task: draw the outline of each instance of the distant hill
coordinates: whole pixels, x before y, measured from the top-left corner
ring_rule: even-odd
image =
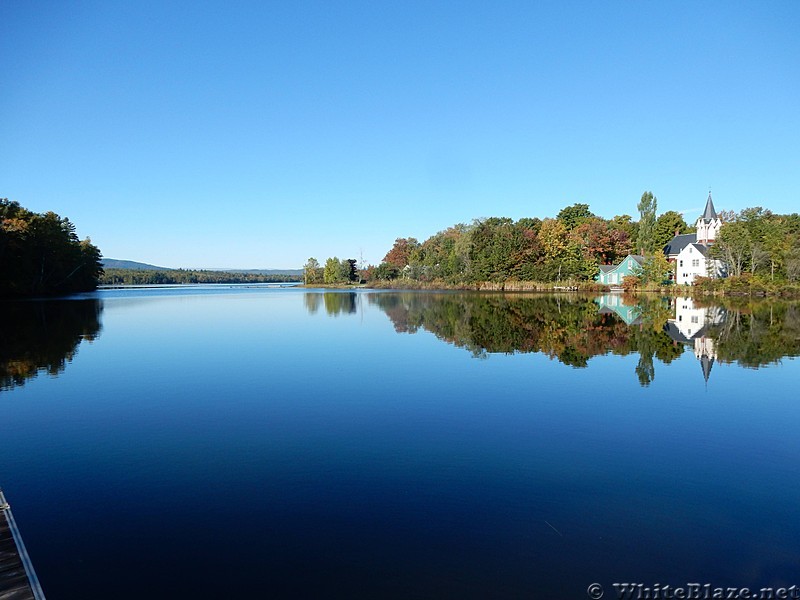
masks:
[[[280,275],[295,276],[299,277],[303,275],[303,269],[256,269],[215,268],[211,269],[183,269],[186,270],[199,270],[242,274],[259,275]],[[111,259],[103,259],[102,264],[105,269],[139,270],[140,271],[171,271],[176,269],[167,268],[129,260]]]
[[[152,271],[165,271],[170,270],[169,268],[161,267],[143,263],[127,260],[112,259],[104,258],[102,260],[102,264],[105,269],[145,270]]]

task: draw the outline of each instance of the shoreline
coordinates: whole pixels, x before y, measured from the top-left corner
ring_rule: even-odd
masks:
[[[440,281],[423,282],[411,280],[393,280],[389,281],[375,281],[359,284],[301,284],[293,287],[309,289],[352,290],[360,289],[373,290],[424,291],[518,292],[539,293],[648,294],[659,294],[663,296],[681,297],[758,298],[776,298],[795,299],[800,298],[800,288],[793,285],[774,286],[768,287],[760,282],[741,281],[732,289],[720,289],[723,284],[708,289],[703,286],[682,286],[676,285],[652,287],[640,287],[630,290],[589,282],[544,282],[520,281],[461,283],[457,284]]]

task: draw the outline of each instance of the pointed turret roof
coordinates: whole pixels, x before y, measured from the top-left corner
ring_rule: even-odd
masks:
[[[711,193],[710,191],[702,218],[707,222],[717,219],[717,214],[714,208]]]
[[[704,378],[706,382],[708,382],[711,370],[715,360],[704,353],[700,358],[700,362]]]

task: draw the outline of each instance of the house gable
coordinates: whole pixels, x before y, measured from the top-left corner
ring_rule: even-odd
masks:
[[[723,276],[722,266],[721,262],[710,257],[708,246],[698,243],[694,243],[686,246],[678,255],[675,260],[676,270],[676,283],[686,285],[692,285],[697,277],[718,277]]]

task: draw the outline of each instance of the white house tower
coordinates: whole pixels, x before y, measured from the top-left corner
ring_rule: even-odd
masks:
[[[711,193],[710,191],[708,197],[704,213],[698,219],[696,223],[696,243],[707,245],[713,244],[718,234],[722,224],[714,208]]]

